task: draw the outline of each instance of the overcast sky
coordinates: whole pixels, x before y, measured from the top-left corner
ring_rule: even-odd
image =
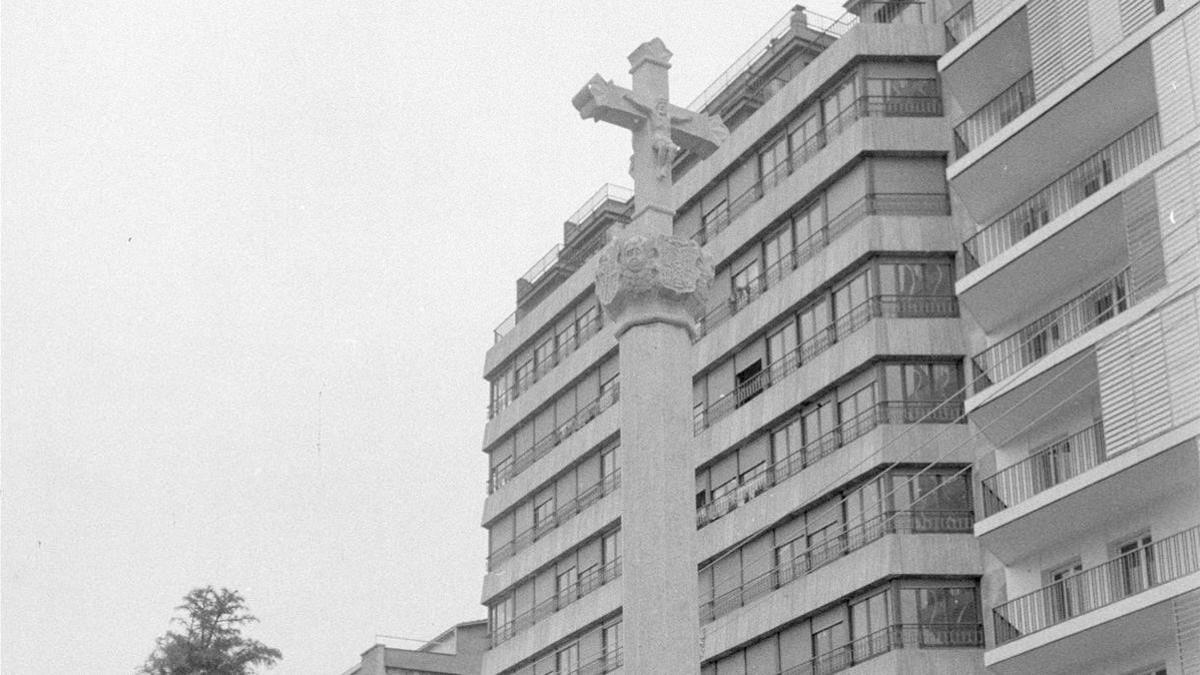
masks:
[[[514,308],[515,279],[562,238],[562,222],[605,181],[628,185],[628,132],[579,120],[569,100],[595,71],[628,86],[628,52],[657,35],[673,50],[672,92],[685,105],[792,6],[784,1],[464,3],[388,2],[70,2],[5,1],[2,26],[2,303],[3,673],[130,673],[143,661],[187,590],[205,583],[239,589],[262,621],[251,634],[284,651],[277,673],[338,675],[382,634],[429,638],[455,622],[485,617],[479,598],[487,541],[480,520],[487,466],[481,447],[487,395],[481,364],[494,327]],[[838,4],[806,3],[814,11],[837,17]]]

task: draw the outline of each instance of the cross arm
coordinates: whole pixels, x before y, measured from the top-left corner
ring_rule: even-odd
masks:
[[[729,136],[729,131],[718,117],[701,113],[694,113],[673,105],[668,108],[671,119],[671,140],[681,147],[703,158],[710,156]]]
[[[624,128],[633,130],[641,126],[647,118],[645,109],[632,103],[633,95],[631,91],[604,79],[597,73],[588,82],[572,99],[572,103],[583,119],[592,119],[597,122],[604,121]]]

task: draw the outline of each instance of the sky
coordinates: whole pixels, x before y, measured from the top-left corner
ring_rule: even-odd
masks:
[[[487,538],[480,524],[487,473],[482,441],[487,399],[481,366],[495,326],[515,308],[515,280],[562,238],[562,222],[604,182],[628,185],[629,132],[580,120],[569,100],[596,71],[628,87],[628,52],[656,35],[673,51],[672,99],[685,106],[793,5],[784,1],[368,2],[80,2],[9,0],[0,23],[0,478],[0,670],[4,673],[131,673],[142,663],[188,590],[208,584],[238,589],[261,621],[248,634],[282,650],[285,659],[269,673],[339,675],[382,635],[429,639],[456,622],[478,619]],[[806,3],[831,18],[842,15],[836,2]]]

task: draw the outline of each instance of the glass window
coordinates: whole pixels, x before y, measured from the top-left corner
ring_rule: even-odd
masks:
[[[506,484],[511,477],[511,472],[513,460],[511,456],[506,456],[497,463],[491,470],[493,490]]]
[[[618,452],[619,446],[614,446],[602,451],[600,458],[601,480],[607,480],[617,472],[618,468]]]
[[[799,322],[800,356],[801,363],[806,362],[829,345],[830,341],[827,329],[829,322],[829,303],[826,297],[822,297],[801,310],[798,317]]]
[[[773,283],[791,270],[794,266],[792,255],[793,251],[792,231],[790,222],[785,222],[767,237],[763,245],[764,258],[766,267],[766,275],[769,283]]]
[[[619,536],[619,530],[603,535],[602,542],[602,564],[607,565],[614,562],[619,559],[620,555]]]
[[[885,629],[892,623],[888,611],[888,599],[889,591],[884,589],[867,598],[857,601],[851,605],[851,640],[859,640]]]
[[[818,657],[833,651],[838,646],[835,641],[836,639],[836,632],[843,625],[839,622],[827,628],[814,632],[812,636],[813,654]]]
[[[573,566],[559,572],[556,577],[556,593],[560,603],[572,601],[577,597],[578,585],[578,580],[575,567]]]
[[[761,288],[761,280],[760,263],[759,259],[754,259],[734,274],[731,279],[735,305],[742,306],[758,295]]]
[[[772,187],[785,177],[789,171],[787,163],[788,154],[787,147],[787,136],[780,135],[768,144],[759,154],[759,173],[760,179],[766,189]]]
[[[863,270],[851,279],[845,282],[834,292],[833,299],[834,314],[839,320],[853,313],[854,317],[849,320],[851,324],[856,325],[869,316],[864,305],[870,294],[869,279],[869,268]]]
[[[784,426],[779,428],[772,433],[771,443],[772,447],[772,455],[778,480],[791,475],[803,467],[803,459],[799,449],[803,448],[800,417],[796,416]]]
[[[795,354],[798,345],[796,325],[794,320],[789,317],[788,321],[774,332],[767,337],[767,359],[773,370],[780,371],[771,373],[777,377],[783,375],[788,368],[783,366],[782,360]]]
[[[543,337],[541,341],[536,344],[534,352],[535,370],[535,376],[539,378],[545,373],[553,367],[555,350],[554,347],[554,334],[548,334]]]
[[[978,644],[980,637],[980,616],[976,588],[968,586],[958,587],[920,588],[901,588],[901,608],[902,620],[906,623],[915,623],[920,626],[922,645],[971,646]]]
[[[606,660],[612,659],[619,654],[621,648],[620,633],[621,624],[617,623],[603,627],[601,635],[603,653]]]
[[[577,642],[565,648],[560,650],[556,654],[555,663],[555,667],[557,675],[572,675],[577,672],[580,664],[579,659],[579,646]]]
[[[702,215],[701,228],[711,236],[722,229],[728,220],[728,212],[726,200],[722,199],[706,210]]]
[[[875,404],[875,383],[872,382],[847,395],[839,402],[838,408],[840,427],[842,431],[842,443],[848,442],[860,436],[875,426],[875,419],[873,415]]]
[[[534,507],[534,524],[535,528],[539,528],[550,525],[554,519],[555,501],[554,492],[550,489],[545,495],[540,496]]]
[[[797,123],[793,123],[789,132],[793,166],[798,166],[804,163],[824,145],[823,136],[820,132],[821,125],[817,113],[812,113]]]

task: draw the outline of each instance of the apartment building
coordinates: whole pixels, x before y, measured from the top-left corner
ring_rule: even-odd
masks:
[[[938,67],[949,45],[945,22],[959,7],[939,2],[858,2],[834,20],[796,6],[688,107],[721,116],[732,133],[716,153],[704,160],[684,152],[674,160],[675,234],[697,240],[716,262],[714,292],[691,349],[694,390],[692,447],[695,460],[697,612],[701,635],[699,671],[706,674],[862,672],[983,673],[988,611],[981,582],[989,567],[972,530],[981,515],[976,459],[1000,451],[965,421],[964,408],[976,375],[970,365],[979,330],[961,312],[956,292],[965,269],[962,216],[951,216],[950,167],[957,154]],[[617,342],[595,296],[596,253],[633,215],[630,191],[605,185],[564,223],[563,240],[517,281],[517,309],[498,326],[483,369],[491,390],[483,448],[491,468],[482,521],[490,541],[481,601],[488,607],[490,646],[482,662],[487,675],[620,672],[622,668],[622,455],[653,449],[622,447]]]
[[[1200,145],[1200,8],[1194,0],[975,0],[956,7],[945,22],[949,50],[938,61],[948,121],[954,126],[954,153],[947,168],[955,223],[963,239],[956,295],[968,328],[970,394],[965,403],[972,427],[989,442],[978,449],[976,472],[980,480],[975,532],[986,554],[982,588],[987,640],[984,662],[992,673],[1155,675],[1200,672],[1200,327],[1198,316]]]

